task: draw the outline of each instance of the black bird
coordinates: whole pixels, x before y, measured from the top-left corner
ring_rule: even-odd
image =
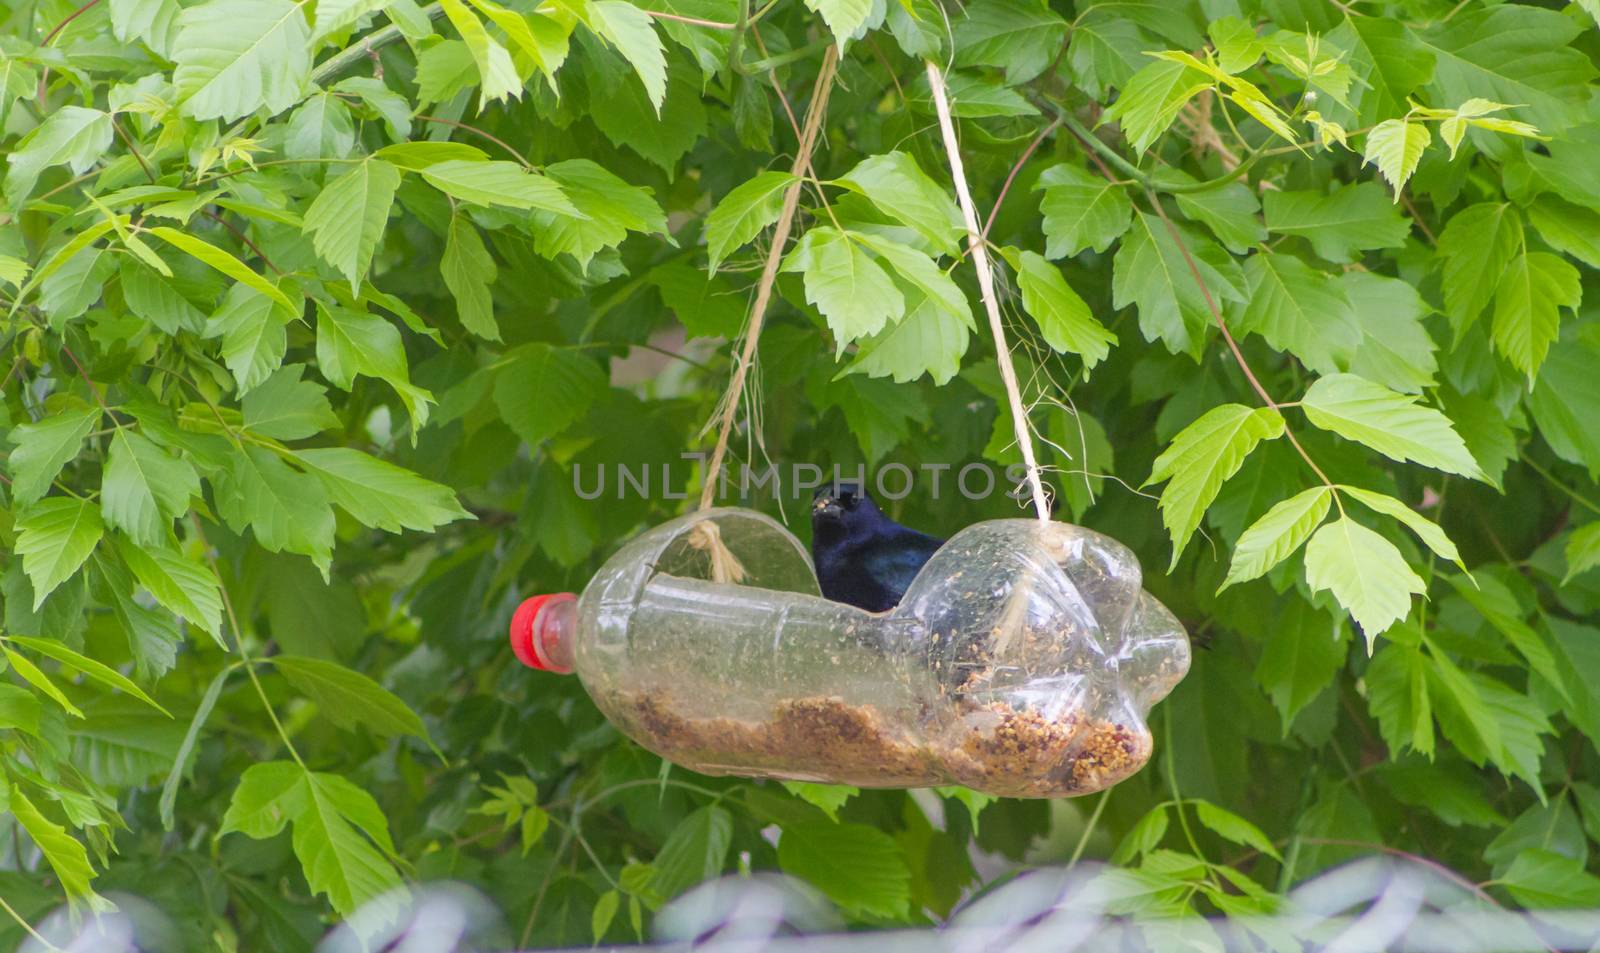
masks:
[[[812,553],[823,596],[873,612],[883,612],[896,606],[920,569],[944,541],[900,525],[888,518],[858,483],[842,481],[817,489],[812,506]]]

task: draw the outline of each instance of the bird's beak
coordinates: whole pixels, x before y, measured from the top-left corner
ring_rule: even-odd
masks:
[[[831,519],[836,518],[843,512],[837,500],[827,497],[814,501],[812,510],[813,518],[824,518]]]

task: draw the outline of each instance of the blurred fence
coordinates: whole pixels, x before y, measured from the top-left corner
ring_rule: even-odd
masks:
[[[1499,906],[1471,884],[1437,868],[1401,859],[1369,858],[1334,869],[1295,888],[1271,916],[1155,918],[1121,912],[1149,886],[1127,871],[1087,864],[1071,870],[1043,869],[1022,874],[967,901],[944,925],[925,928],[847,933],[835,910],[809,886],[777,874],[727,878],[704,884],[667,905],[655,918],[655,941],[630,949],[730,953],[900,953],[993,950],[1021,953],[1087,953],[1091,951],[1285,951],[1458,953],[1590,951],[1600,946],[1600,910],[1513,911]],[[374,901],[321,940],[316,953],[498,953],[509,949],[497,910],[471,887],[433,884]],[[119,896],[119,912],[77,923],[63,909],[38,926],[41,937],[71,953],[168,953],[159,912],[135,898]],[[20,948],[27,953],[45,953],[48,947],[32,938]]]

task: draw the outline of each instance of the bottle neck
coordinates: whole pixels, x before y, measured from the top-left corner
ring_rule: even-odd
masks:
[[[519,660],[530,667],[558,674],[569,674],[573,671],[577,630],[577,597],[571,593],[557,593],[537,596],[524,601],[513,616],[510,633],[512,647]]]

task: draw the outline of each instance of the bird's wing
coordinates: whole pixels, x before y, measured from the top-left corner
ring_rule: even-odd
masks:
[[[899,595],[903,594],[922,567],[943,542],[911,530],[882,539],[861,553],[860,560],[867,572],[876,580]]]

